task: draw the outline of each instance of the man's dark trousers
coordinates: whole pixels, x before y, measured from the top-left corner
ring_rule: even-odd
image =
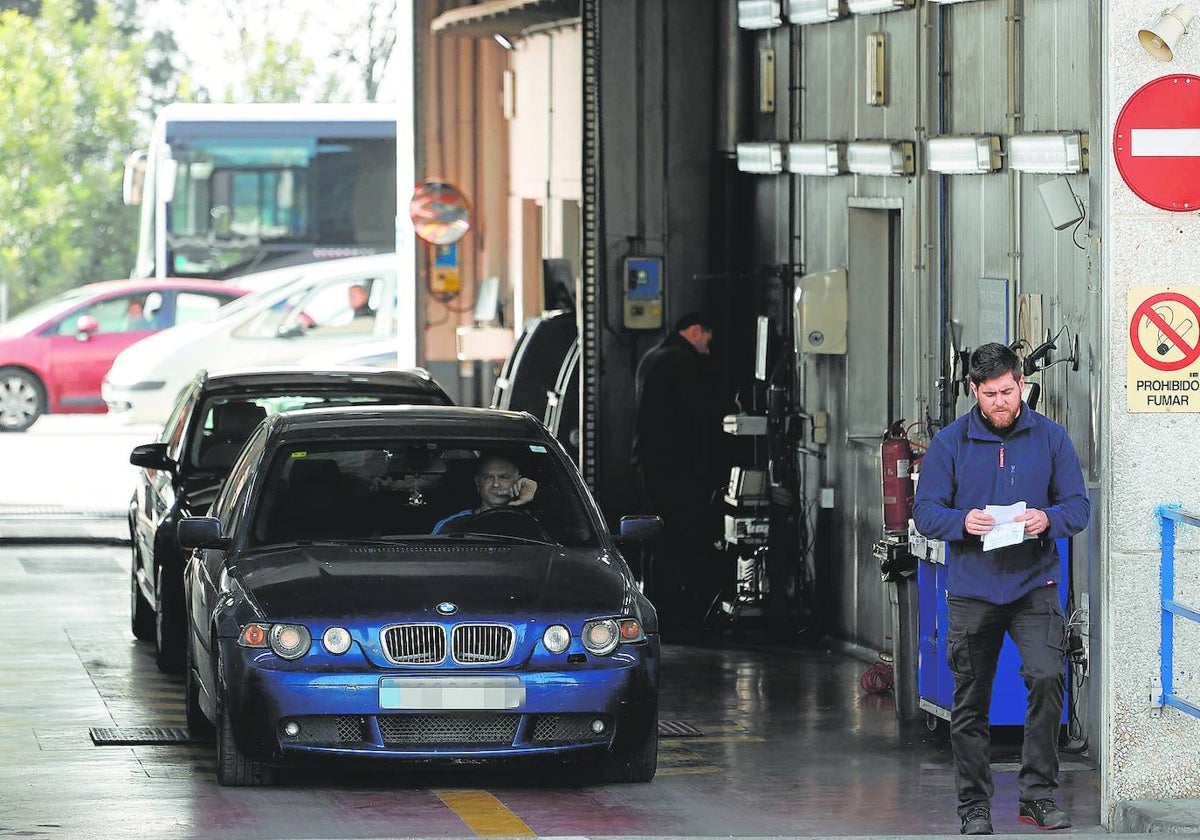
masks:
[[[950,735],[954,758],[960,817],[974,804],[989,804],[994,791],[990,762],[989,710],[997,664],[1005,632],[1011,635],[1021,657],[1021,673],[1028,691],[1021,769],[1018,779],[1019,798],[1022,802],[1052,797],[1057,786],[1058,762],[1057,742],[1062,713],[1065,682],[1066,622],[1060,604],[1057,586],[1043,586],[1009,604],[999,605],[978,599],[950,596],[947,600],[949,611],[948,660],[955,682]]]

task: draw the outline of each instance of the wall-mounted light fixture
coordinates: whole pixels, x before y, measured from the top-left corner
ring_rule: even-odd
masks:
[[[1195,14],[1188,4],[1182,3],[1169,10],[1164,10],[1152,26],[1140,30],[1138,34],[1139,41],[1145,50],[1159,61],[1168,62],[1173,59],[1175,47],[1186,32]]]
[[[930,170],[946,174],[981,174],[995,171],[1001,167],[1000,148],[1000,138],[995,135],[979,135],[977,136],[939,137],[929,139],[927,145],[927,165]]]
[[[738,28],[755,30],[775,28],[782,25],[781,0],[738,0]]]
[[[744,142],[737,144],[736,151],[737,165],[738,171],[757,174],[774,174],[783,172],[783,144],[767,142]]]
[[[845,0],[786,0],[785,9],[787,19],[790,23],[802,25],[829,22],[846,16],[847,12]]]
[[[1008,165],[1011,170],[1030,173],[1072,174],[1086,171],[1089,165],[1088,156],[1089,135],[1078,132],[1054,132],[1016,135],[1009,139],[1008,156]]]
[[[865,14],[894,11],[910,7],[914,5],[915,0],[847,0],[849,11],[855,14]]]
[[[824,141],[793,142],[787,145],[785,166],[788,172],[813,176],[833,176],[846,172],[846,144],[838,142]]]
[[[914,171],[914,143],[907,141],[856,141],[847,144],[847,167],[850,172],[862,175],[900,176],[911,175]]]
[[[493,34],[493,38],[500,46],[506,50],[511,51],[515,50],[515,46],[511,40],[502,33],[497,32]]]

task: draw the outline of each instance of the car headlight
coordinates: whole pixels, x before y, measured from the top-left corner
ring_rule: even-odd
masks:
[[[336,655],[344,654],[350,647],[351,643],[351,637],[349,632],[344,628],[335,626],[327,629],[323,635],[322,642],[325,649],[330,653]]]
[[[570,632],[564,625],[552,625],[545,630],[542,638],[544,646],[552,653],[558,654],[566,651],[570,644]]]
[[[252,648],[263,648],[267,647],[267,635],[271,626],[258,623],[251,623],[244,626],[239,637],[239,645]]]
[[[282,658],[292,660],[300,657],[307,653],[311,645],[311,636],[308,629],[301,625],[285,624],[277,624],[272,626],[269,635],[269,647],[274,653]]]
[[[618,646],[620,639],[620,631],[617,622],[611,618],[586,622],[583,627],[582,638],[584,646],[590,653],[600,656],[609,654]]]

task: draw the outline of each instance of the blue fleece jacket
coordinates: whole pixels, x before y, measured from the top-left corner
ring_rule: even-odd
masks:
[[[1081,532],[1088,524],[1091,508],[1076,451],[1064,428],[1022,404],[1015,426],[1005,439],[987,427],[977,406],[936,434],[921,462],[912,518],[920,534],[947,542],[948,595],[976,598],[999,604],[1011,603],[1038,587],[1057,585],[1061,567],[1054,540]],[[1027,539],[1021,544],[983,552],[981,538],[965,533],[965,518],[970,509],[983,509],[988,505],[1007,505],[1021,501],[1046,513],[1050,527],[1036,539]]]

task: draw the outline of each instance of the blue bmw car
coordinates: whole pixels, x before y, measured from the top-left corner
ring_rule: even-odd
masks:
[[[216,735],[218,781],[225,785],[269,785],[278,766],[313,756],[379,757],[406,760],[500,758],[537,755],[589,760],[608,781],[647,782],[656,773],[659,645],[656,615],[620,553],[619,544],[652,536],[661,524],[656,517],[626,517],[614,539],[572,461],[540,423],[529,415],[468,408],[402,406],[285,412],[267,419],[252,433],[207,516],[186,518],[177,527],[181,544],[195,549],[187,565],[187,720],[193,736]]]

